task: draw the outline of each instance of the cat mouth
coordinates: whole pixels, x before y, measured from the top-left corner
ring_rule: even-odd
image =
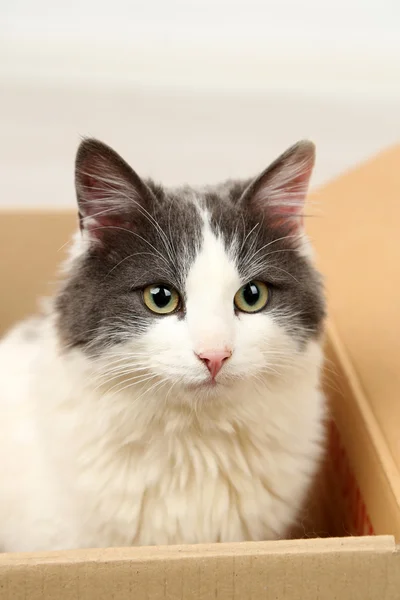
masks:
[[[200,381],[186,384],[186,389],[193,391],[215,392],[224,388],[229,387],[234,384],[234,380],[226,376],[221,378],[211,378],[204,379]]]
[[[219,385],[215,380],[211,380],[211,379],[206,381],[195,384],[191,384],[193,388],[198,389],[208,389],[217,387]]]
[[[215,379],[209,378],[209,379],[201,381],[202,382],[188,384],[187,388],[194,390],[199,390],[203,389],[206,390],[215,389],[221,385],[220,382],[216,381]]]

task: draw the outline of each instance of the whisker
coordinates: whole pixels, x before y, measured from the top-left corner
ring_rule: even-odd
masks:
[[[167,266],[171,273],[173,273],[171,267],[166,258],[162,255],[160,251],[147,240],[142,236],[135,232],[123,227],[110,225],[105,226],[99,226],[92,229],[92,231],[107,229],[111,229],[118,230],[122,231],[140,239],[145,243],[150,246],[159,257]]]
[[[109,271],[105,277],[105,279],[118,267],[127,260],[132,258],[136,256],[144,255],[148,255],[153,256],[153,254],[149,252],[137,252],[127,256],[121,260]]]
[[[123,387],[118,387],[118,383],[114,385],[111,389],[107,390],[106,394],[108,395],[112,390],[117,389],[111,396],[111,398],[118,394],[122,393],[126,389],[132,387],[136,385],[142,384],[148,381],[154,380],[158,376],[154,374],[147,377],[139,379],[136,377],[129,378],[124,380],[121,384],[125,383],[128,385],[123,385]]]

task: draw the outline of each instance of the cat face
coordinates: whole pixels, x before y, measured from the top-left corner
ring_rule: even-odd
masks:
[[[213,188],[168,190],[141,180],[119,156],[98,141],[88,140],[82,143],[77,155],[76,184],[80,212],[81,234],[66,282],[57,299],[58,326],[61,339],[67,348],[80,347],[86,354],[102,364],[104,380],[118,389],[136,385],[160,388],[165,384],[172,388],[210,394],[248,378],[280,377],[297,365],[308,344],[320,335],[324,314],[324,305],[319,276],[310,261],[300,218],[314,159],[314,147],[307,141],[294,146],[253,181],[226,183]]]

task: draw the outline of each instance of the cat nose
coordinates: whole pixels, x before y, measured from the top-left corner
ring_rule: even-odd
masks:
[[[230,358],[232,354],[232,350],[223,350],[219,351],[208,351],[197,354],[198,358],[203,361],[207,367],[211,375],[212,379],[214,379],[221,369],[225,361]]]

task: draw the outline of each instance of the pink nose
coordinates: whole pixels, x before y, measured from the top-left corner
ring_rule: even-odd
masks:
[[[231,357],[232,353],[230,350],[222,350],[220,351],[208,351],[201,353],[197,355],[206,365],[211,375],[212,379],[214,379],[221,369],[225,361]]]

